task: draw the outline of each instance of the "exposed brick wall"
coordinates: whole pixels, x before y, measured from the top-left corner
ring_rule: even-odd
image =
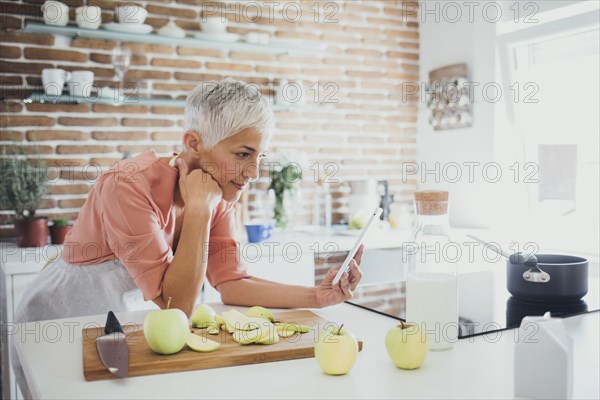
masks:
[[[276,55],[149,44],[124,43],[135,55],[124,80],[147,82],[152,97],[185,98],[187,92],[203,81],[231,77],[262,85],[264,94],[272,95],[273,83],[281,79],[302,80],[312,97],[318,82],[320,103],[333,91],[325,85],[333,83],[340,90],[332,98],[338,101],[310,111],[296,109],[276,112],[277,131],[269,153],[292,149],[306,152],[311,162],[334,162],[340,167],[335,176],[341,183],[334,185],[334,222],[346,217],[347,191],[344,181],[369,177],[388,180],[397,200],[408,202],[417,182],[402,180],[400,163],[415,160],[417,103],[402,99],[402,83],[418,80],[419,37],[417,16],[406,14],[402,1],[281,1],[270,22],[267,6],[262,8],[262,17],[248,21],[246,2],[228,2],[229,33],[267,32],[272,39],[297,40],[308,46],[317,43],[327,44],[327,50],[313,55]],[[2,103],[0,145],[17,144],[27,153],[38,151],[32,158],[39,158],[58,166],[53,172],[59,179],[54,180],[39,213],[50,217],[61,216],[74,219],[99,172],[121,159],[124,152],[138,153],[152,148],[163,156],[179,149],[183,120],[183,108],[134,105],[19,103],[19,99],[34,91],[41,91],[41,72],[43,68],[56,67],[71,70],[94,70],[96,88],[118,81],[109,57],[117,42],[82,38],[73,39],[69,48],[57,48],[53,36],[20,32],[27,21],[41,21],[40,0],[0,1],[0,79]],[[191,33],[200,29],[200,17],[204,2],[200,0],[146,1],[149,14],[146,23],[158,28],[172,20]],[[302,188],[303,206],[298,212],[310,223],[315,186],[312,176],[307,176]],[[87,4],[102,6],[104,22],[114,20],[115,1],[87,0]],[[296,3],[302,8],[302,18],[296,22],[282,18],[281,7]],[[13,236],[10,211],[0,211],[0,236]],[[65,0],[70,7],[70,24],[74,24],[74,10],[84,0]],[[316,7],[322,12],[319,23],[314,21]],[[324,15],[334,18],[338,22],[322,23]]]

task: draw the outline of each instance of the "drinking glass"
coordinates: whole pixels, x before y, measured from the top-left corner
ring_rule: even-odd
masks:
[[[115,71],[118,77],[120,82],[122,82],[125,74],[128,69],[130,65],[131,59],[131,53],[129,49],[123,49],[120,45],[119,47],[114,48],[112,54],[112,63],[115,69]]]

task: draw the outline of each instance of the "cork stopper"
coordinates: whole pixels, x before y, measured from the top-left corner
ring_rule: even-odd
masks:
[[[416,211],[418,215],[440,215],[447,214],[448,210],[448,201],[449,195],[448,191],[434,190],[427,190],[425,191],[419,191],[414,193],[415,197]]]

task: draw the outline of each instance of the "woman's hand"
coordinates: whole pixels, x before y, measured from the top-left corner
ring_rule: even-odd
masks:
[[[341,267],[334,267],[329,270],[321,283],[316,289],[316,302],[319,307],[324,307],[337,304],[352,299],[353,293],[362,277],[362,272],[359,268],[364,248],[362,244],[350,264],[350,269],[343,274],[337,285],[333,286],[332,282],[338,271]]]
[[[186,206],[193,203],[207,206],[211,213],[217,206],[221,200],[223,193],[216,180],[208,173],[199,168],[190,172],[187,163],[182,158],[178,158],[177,163],[179,171],[179,189],[183,200]]]

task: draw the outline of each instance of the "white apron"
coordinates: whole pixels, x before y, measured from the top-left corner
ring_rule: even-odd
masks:
[[[119,260],[108,261],[94,265],[80,266],[73,265],[65,261],[60,257],[49,261],[26,290],[19,303],[15,315],[15,322],[28,322],[57,319],[100,314],[107,314],[109,310],[117,313],[144,309],[159,308],[151,301],[144,301],[142,293],[136,286],[127,270]],[[12,365],[15,377],[23,395],[27,398],[31,396],[25,383],[25,379],[20,363],[17,359],[14,345],[11,340]]]
[[[112,260],[93,265],[79,266],[68,263],[59,256],[56,260],[50,260],[27,289],[19,303],[15,315],[15,322],[27,322],[57,319],[100,314],[105,314],[109,311],[118,312],[131,311],[147,308],[153,308],[153,302],[144,302],[141,292],[136,286],[127,270],[119,260]]]

